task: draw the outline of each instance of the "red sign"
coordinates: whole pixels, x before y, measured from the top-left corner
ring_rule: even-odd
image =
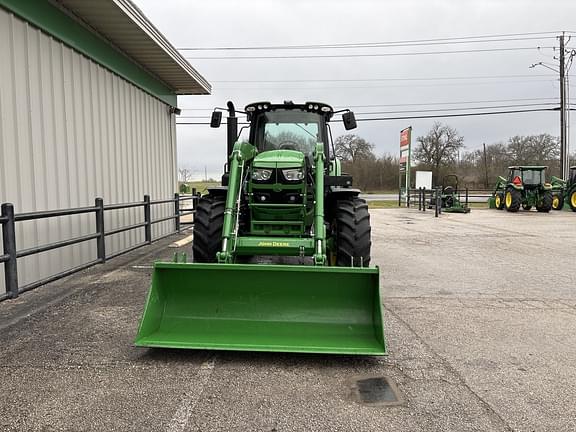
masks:
[[[410,143],[410,128],[408,128],[401,131],[400,140],[400,147],[404,147],[409,145]]]
[[[406,163],[407,157],[405,156],[401,156],[400,159],[400,164]]]

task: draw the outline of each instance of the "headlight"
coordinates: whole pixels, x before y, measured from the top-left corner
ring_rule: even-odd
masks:
[[[257,168],[253,170],[252,175],[252,179],[256,181],[266,181],[270,179],[272,173],[272,169],[259,169]]]
[[[302,169],[300,168],[296,168],[298,169],[286,169],[282,170],[283,175],[286,180],[291,181],[299,181],[303,179],[304,177],[304,173]]]

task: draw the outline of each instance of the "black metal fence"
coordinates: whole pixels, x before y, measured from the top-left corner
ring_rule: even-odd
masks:
[[[0,257],[0,264],[4,264],[5,286],[6,292],[0,295],[0,301],[16,297],[20,294],[61,278],[116,257],[157,241],[181,231],[182,225],[193,224],[193,220],[189,222],[181,221],[181,216],[194,215],[198,196],[193,189],[193,194],[184,196],[177,193],[171,199],[151,200],[149,195],[145,195],[143,201],[137,202],[105,205],[102,198],[96,198],[94,206],[24,213],[15,213],[14,206],[10,203],[1,204],[0,222],[2,233],[3,253]],[[97,259],[22,286],[18,282],[17,259],[96,239]],[[89,213],[94,214],[96,231],[90,234],[24,249],[18,250],[16,239],[16,223],[26,221]],[[126,209],[131,208],[143,208],[143,221],[138,223],[106,231],[104,214],[108,211]],[[105,237],[137,229],[144,229],[144,241],[121,251],[107,255]],[[152,225],[171,220],[174,220],[174,231],[157,238],[152,239]],[[151,218],[151,206],[173,203],[174,211],[172,215],[156,219]],[[182,202],[191,201],[192,207],[187,209],[182,208]]]

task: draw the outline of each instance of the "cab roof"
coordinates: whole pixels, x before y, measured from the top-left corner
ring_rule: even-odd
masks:
[[[530,170],[544,170],[548,168],[547,166],[509,166],[508,169]]]

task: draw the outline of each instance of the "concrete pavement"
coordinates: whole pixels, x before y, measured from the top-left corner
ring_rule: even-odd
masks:
[[[439,218],[411,209],[371,210],[373,231],[373,262],[381,267],[381,282],[390,355],[386,358],[364,357],[140,349],[132,346],[149,283],[151,262],[170,258],[169,239],[21,296],[18,300],[0,303],[0,430],[13,431],[351,431],[571,431],[576,429],[576,302],[573,246],[576,240],[576,215],[568,212],[511,214],[494,210],[473,210],[471,214],[444,214]],[[352,395],[351,386],[356,377],[386,375],[396,383],[405,403],[394,407],[360,405]]]

